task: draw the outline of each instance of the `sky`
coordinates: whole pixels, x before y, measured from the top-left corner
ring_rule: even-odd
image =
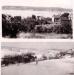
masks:
[[[1,2],[2,6],[7,6],[5,5],[10,6],[23,6],[36,7],[56,7],[67,8],[71,8],[72,10],[72,0],[7,0],[5,1],[3,0],[1,1],[2,3]],[[18,10],[19,11],[15,10],[3,10],[2,13],[9,14],[13,16],[18,16],[19,15],[23,17],[24,15],[24,17],[31,16],[34,14],[38,16],[51,17],[54,15],[52,14],[57,14],[55,15],[59,14],[57,13],[62,14],[58,12],[50,12],[50,13],[47,11],[34,11],[26,10],[22,11]]]
[[[72,3],[73,0],[8,0],[4,1],[6,0],[1,0],[1,5],[17,5],[15,6],[20,5],[24,6],[22,5],[26,6],[30,6],[41,7],[39,6],[44,7],[59,7],[68,8],[72,8],[73,3],[72,5],[73,1]]]
[[[2,42],[2,46],[12,47],[15,48],[13,47],[19,48],[32,49],[40,50],[53,49],[65,49],[65,50],[74,48],[74,42]]]
[[[62,13],[58,12],[53,12],[49,11],[51,12],[45,11],[37,11],[27,10],[23,11],[17,10],[3,10],[3,14],[8,14],[12,16],[22,16],[23,18],[26,17],[34,15],[38,16],[51,17],[55,14],[57,15]]]

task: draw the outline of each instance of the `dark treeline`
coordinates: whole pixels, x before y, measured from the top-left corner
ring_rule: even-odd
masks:
[[[13,64],[17,64],[22,63],[27,64],[25,63],[35,62],[36,58],[37,60],[37,55],[36,57],[35,53],[31,53],[33,52],[29,53],[23,54],[25,53],[23,53],[19,55],[20,54],[14,55],[6,55],[2,58],[1,62],[1,66],[7,66]],[[43,55],[41,59],[37,61],[39,61],[46,60],[47,58],[47,57]]]
[[[37,57],[36,53],[31,52],[19,54],[13,55],[5,55],[3,58],[2,56],[1,62],[1,66],[7,66],[13,64],[18,64],[22,63],[26,64],[27,63],[36,62],[36,60],[41,61],[46,60],[59,59],[64,58],[68,56],[71,58],[74,57],[74,50],[71,49],[67,51],[59,51],[58,53],[54,54],[49,54],[49,56],[48,56],[44,54],[39,58]],[[51,53],[51,52],[50,51],[50,53]]]
[[[31,17],[23,18],[22,20],[21,16],[17,16],[11,17],[13,16],[9,15],[2,14],[2,35],[3,37],[8,36],[11,38],[17,38],[17,34],[20,32],[25,32],[25,33],[29,32],[34,33],[52,33],[50,32],[65,34],[72,34],[72,21],[73,20],[69,19],[68,15],[69,17],[69,13],[66,13],[62,14],[60,18],[61,19],[60,23],[61,21],[61,25],[57,24],[59,23],[55,24],[55,21],[53,24],[52,19],[53,18],[47,17],[47,18],[40,16],[32,15]],[[65,19],[67,20],[64,20]]]
[[[33,53],[26,53],[28,54],[16,55],[7,55],[2,58],[1,65],[3,66],[7,66],[11,64],[23,63],[27,63],[35,61],[36,57],[32,56],[35,54]]]

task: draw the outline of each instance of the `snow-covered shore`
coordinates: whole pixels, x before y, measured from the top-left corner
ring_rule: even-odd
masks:
[[[55,59],[51,60],[39,61],[37,65],[35,62],[34,62],[26,64],[21,64],[11,65],[6,67],[2,67],[1,74],[2,75],[74,75],[74,58],[65,58],[61,59]]]

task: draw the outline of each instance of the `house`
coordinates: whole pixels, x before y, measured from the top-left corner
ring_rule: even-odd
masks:
[[[37,20],[40,20],[42,24],[51,24],[52,22],[52,18],[49,17],[37,16]]]
[[[57,24],[61,24],[61,23],[70,21],[71,17],[69,13],[65,13],[61,14],[52,16],[54,17],[54,23]]]
[[[53,18],[54,16],[53,22],[56,24],[60,24],[61,22],[61,15],[54,15]]]

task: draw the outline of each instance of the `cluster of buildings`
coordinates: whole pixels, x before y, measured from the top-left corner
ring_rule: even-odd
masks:
[[[53,15],[52,18],[48,17],[44,18],[46,17],[40,16],[34,16],[36,17],[36,21],[37,20],[47,21],[48,24],[53,24],[51,23],[60,24],[62,20],[63,21],[67,21],[71,20],[72,22],[72,18],[73,18],[71,13],[64,13],[62,14],[58,15],[60,14],[56,15]],[[8,22],[13,22],[13,20],[16,22],[21,22],[22,18],[21,16],[17,16],[11,17],[10,15],[6,15],[6,20],[10,21]],[[31,18],[33,17],[29,17],[27,18]],[[25,19],[25,18],[24,17],[24,19]]]

